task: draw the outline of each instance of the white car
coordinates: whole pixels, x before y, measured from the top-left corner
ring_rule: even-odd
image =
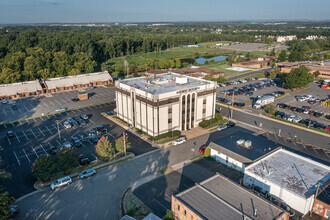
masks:
[[[236,144],[241,145],[243,145],[245,141],[244,139],[240,139],[236,141]]]
[[[219,131],[227,129],[227,126],[224,124],[220,125],[217,127],[218,132]]]
[[[68,149],[72,148],[72,146],[70,142],[65,142],[63,145],[63,147]]]
[[[296,116],[291,120],[296,123],[298,123],[301,119],[302,121],[302,117],[298,116]]]
[[[72,178],[71,180],[70,176],[68,176],[61,178],[56,180],[56,181],[52,183],[50,187],[51,187],[52,190],[54,190],[62,186],[71,184],[72,182]]]
[[[175,145],[181,144],[186,142],[186,139],[184,138],[180,138],[176,139],[176,140],[172,142],[172,145],[177,146]]]
[[[66,121],[63,123],[65,128],[71,128],[72,126],[70,122]]]
[[[294,121],[292,120],[296,117],[294,115],[290,115],[287,119],[287,121]]]
[[[3,99],[2,102],[2,104],[7,104],[9,102],[5,99]]]

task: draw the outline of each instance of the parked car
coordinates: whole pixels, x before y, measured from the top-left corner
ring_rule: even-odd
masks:
[[[78,102],[79,100],[79,98],[75,98],[71,99],[73,102]]]
[[[14,135],[13,131],[8,131],[7,133],[7,137],[10,138],[14,138],[15,137],[15,133]]]
[[[68,149],[72,148],[72,146],[70,142],[65,142],[64,144],[63,142],[63,147]]]
[[[96,136],[97,134],[96,133],[96,129],[89,129],[89,136]]]
[[[280,111],[276,111],[275,114],[276,117],[278,117],[282,118],[285,114],[285,113]]]
[[[11,108],[13,109],[11,110],[18,110],[18,108],[16,104],[13,104]]]
[[[64,111],[65,111],[69,108],[65,107],[58,107],[60,108],[56,108],[55,111],[55,112]]]
[[[72,126],[70,122],[66,121],[63,123],[65,128],[71,128]]]
[[[88,115],[81,115],[80,117],[85,120],[88,120]]]
[[[82,144],[78,138],[76,137],[72,137],[71,142],[72,140],[72,145],[75,147],[81,147],[82,145]]]
[[[10,206],[10,210],[13,215],[17,215],[19,213],[19,209],[18,205],[14,204],[11,204]]]
[[[292,120],[293,122],[297,123],[301,120],[303,119],[299,116],[295,116]]]
[[[199,152],[202,154],[204,154],[207,146],[205,145],[204,145],[199,148]]]
[[[50,187],[51,187],[52,190],[55,190],[59,188],[60,187],[71,184],[72,182],[72,178],[71,180],[70,176],[65,176],[67,177],[60,178],[56,180],[56,181],[52,183]]]
[[[329,125],[325,127],[324,130],[329,131],[330,131],[330,125]]]
[[[322,114],[318,112],[314,112],[313,116],[314,115],[316,117],[321,117],[322,115]]]
[[[248,96],[252,96],[253,94],[253,92],[248,92],[244,95]]]
[[[81,126],[83,126],[87,125],[86,121],[82,119],[78,119],[80,120],[78,121]]]
[[[223,124],[222,124],[218,126],[217,129],[219,131],[224,130],[228,128],[227,125]]]
[[[7,104],[9,102],[5,99],[3,99],[2,102],[2,104]]]
[[[81,154],[79,158],[79,164],[82,165],[86,165],[90,163],[90,162],[89,158],[82,154]]]
[[[107,129],[102,125],[96,127],[96,131],[97,135],[100,135],[106,133]]]
[[[88,169],[79,174],[79,178],[82,179],[92,176],[96,174],[96,172],[93,168],[89,168],[91,169]]]
[[[52,154],[57,154],[57,152],[61,150],[62,149],[64,149],[60,146],[51,146],[50,149]]]
[[[94,144],[98,143],[98,139],[97,136],[91,136],[90,141]]]
[[[313,125],[315,129],[316,128],[319,129],[324,129],[326,126],[324,124],[320,123],[317,123]]]
[[[235,123],[231,121],[230,121],[225,125],[229,128],[235,126]]]
[[[175,146],[186,142],[186,138],[181,137],[177,138],[174,142],[173,140],[172,145],[174,145]]]

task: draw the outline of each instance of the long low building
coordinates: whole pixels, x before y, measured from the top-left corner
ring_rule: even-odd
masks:
[[[110,74],[106,71],[104,72],[100,72],[84,74],[54,78],[47,79],[41,80],[44,85],[47,93],[54,93],[64,91],[72,90],[82,88],[86,88],[90,86],[106,85],[112,83],[113,79]]]
[[[21,82],[9,84],[4,84],[0,85],[0,99],[13,99],[35,95],[38,95],[44,93],[44,90],[43,90],[41,85],[38,80],[33,81]]]
[[[260,187],[263,192],[268,194],[277,199],[281,200],[292,208],[303,214],[305,214],[312,210],[314,199],[314,195],[318,187],[318,185],[322,187],[330,178],[330,167],[310,159],[283,149],[279,149],[271,154],[246,167],[244,175],[244,184],[253,187]]]
[[[245,188],[218,174],[176,195],[172,195],[171,209],[174,215],[175,219],[187,219],[202,220],[206,219],[215,220],[221,219],[232,220],[250,220],[254,219],[267,220],[285,220],[289,219],[289,214],[276,206],[252,193]]]
[[[177,130],[181,131],[190,129],[197,126],[203,120],[209,119],[215,117],[216,89],[216,82],[196,78],[173,73],[168,73],[160,74],[147,77],[141,77],[116,81],[115,85],[116,89],[116,106],[117,116],[131,125],[147,133],[152,136],[156,136],[170,131]]]

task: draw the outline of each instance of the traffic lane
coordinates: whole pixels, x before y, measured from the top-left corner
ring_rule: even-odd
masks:
[[[233,112],[233,119],[238,120],[236,121],[241,121],[250,125],[260,127],[261,124],[262,129],[267,130],[274,133],[282,135],[293,138],[297,138],[303,140],[304,142],[319,146],[328,150],[330,149],[330,142],[328,137],[311,132],[300,129],[287,125],[264,118],[257,116],[253,114],[241,111],[234,109]],[[217,105],[217,109],[220,109],[221,114],[230,118],[231,113],[230,108]]]

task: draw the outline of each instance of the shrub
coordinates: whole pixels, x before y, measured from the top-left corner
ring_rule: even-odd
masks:
[[[125,150],[124,143],[123,139],[124,141],[124,137],[123,136],[118,138],[115,141],[115,146],[117,151],[120,152],[124,152]],[[131,144],[132,143],[128,142],[128,138],[126,135],[125,139],[126,151],[131,148]]]
[[[165,138],[170,137],[172,137],[173,134],[173,137],[176,137],[181,135],[181,131],[177,130],[174,131],[172,133],[172,131],[156,136],[151,139],[155,141]]]
[[[42,155],[36,159],[32,166],[32,172],[33,176],[41,180],[42,181],[47,181],[49,178],[50,174],[52,174],[56,169],[56,165],[54,161],[50,155],[46,154],[47,155]]]
[[[75,149],[65,149],[58,151],[55,158],[55,162],[58,168],[65,173],[67,173],[71,168],[75,167],[78,163],[78,158],[79,160],[78,154],[73,150]]]
[[[106,137],[102,136],[95,147],[95,150],[99,158],[100,158],[105,161],[107,161],[111,160],[114,154],[114,149],[112,145],[108,139],[108,137]]]
[[[275,106],[271,105],[269,105],[265,107],[264,110],[265,112],[269,114],[274,115],[276,111],[277,110]]]

